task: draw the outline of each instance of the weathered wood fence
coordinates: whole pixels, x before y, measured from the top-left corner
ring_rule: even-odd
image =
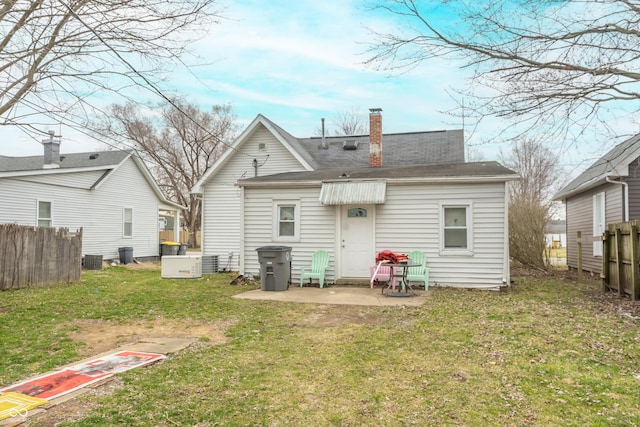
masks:
[[[602,273],[604,290],[617,292],[621,296],[630,296],[634,301],[640,299],[640,254],[639,250],[640,228],[640,219],[626,222],[608,225],[608,229],[603,233],[603,266]]]
[[[0,224],[0,290],[23,288],[29,286],[39,286],[76,281],[80,279],[82,262],[82,228],[74,233],[65,228],[58,228],[32,227],[13,224]]]

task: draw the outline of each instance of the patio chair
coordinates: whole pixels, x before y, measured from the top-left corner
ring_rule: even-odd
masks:
[[[319,287],[323,289],[325,278],[325,272],[328,266],[329,260],[329,255],[327,251],[323,250],[317,250],[312,256],[312,262],[311,266],[305,266],[301,268],[301,276],[300,287],[302,287],[305,279],[309,279],[309,284],[311,284],[313,279],[317,279],[319,283]]]
[[[392,288],[395,289],[395,279],[392,275],[392,267],[383,264],[380,262],[375,266],[370,266],[370,287],[373,288],[375,283],[381,281],[385,282],[389,282],[389,280],[392,280]]]
[[[407,282],[423,282],[425,291],[429,290],[428,289],[428,284],[430,268],[426,266],[427,258],[426,254],[421,251],[413,251],[408,254],[411,263],[421,265],[414,267],[409,267],[406,278]]]

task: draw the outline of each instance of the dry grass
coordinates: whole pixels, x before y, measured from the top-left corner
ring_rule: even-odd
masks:
[[[640,426],[640,309],[639,304],[600,293],[599,282],[577,283],[569,276],[516,277],[512,288],[502,293],[436,288],[431,290],[428,302],[420,307],[370,307],[287,303],[233,299],[231,295],[251,288],[229,286],[230,275],[213,275],[202,281],[160,280],[157,271],[145,269],[126,270],[121,267],[84,275],[83,283],[46,290],[38,289],[5,293],[0,306],[4,334],[14,345],[6,348],[12,357],[0,359],[3,374],[0,380],[5,385],[48,367],[52,357],[62,363],[72,362],[83,349],[69,337],[79,319],[105,319],[125,325],[153,319],[170,319],[171,324],[222,324],[227,341],[201,343],[150,367],[130,371],[118,376],[119,385],[103,395],[90,394],[82,399],[91,410],[69,425],[93,426],[106,425],[164,426],[263,425],[405,426],[411,425],[510,426],[585,425]],[[41,343],[47,343],[49,351],[42,351]],[[26,366],[18,361],[28,358]]]

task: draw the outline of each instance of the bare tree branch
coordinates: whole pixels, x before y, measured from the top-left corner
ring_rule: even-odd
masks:
[[[133,147],[141,154],[164,193],[171,199],[188,208],[182,212],[184,226],[191,232],[189,245],[195,246],[195,233],[200,229],[201,215],[201,200],[195,195],[191,194],[190,190],[197,181],[227,148],[235,136],[237,130],[236,117],[228,105],[216,105],[209,111],[202,111],[197,106],[175,98],[170,104],[164,104],[152,109],[160,113],[144,113],[135,104],[112,105],[111,112],[95,130],[102,135],[112,135],[114,140],[120,141],[123,148]]]
[[[398,30],[388,33],[374,32],[375,40],[370,49],[370,58],[365,62],[380,69],[396,72],[415,68],[428,61],[445,57],[463,61],[463,66],[474,71],[471,83],[473,87],[491,88],[491,95],[479,96],[474,92],[476,103],[467,106],[479,117],[494,116],[510,119],[515,123],[526,124],[526,131],[541,129],[557,133],[579,121],[584,124],[601,119],[600,110],[606,105],[624,103],[631,112],[638,112],[640,95],[640,44],[640,8],[635,0],[512,0],[419,2],[412,0],[380,0],[373,9],[398,19]],[[442,19],[442,6],[452,14],[452,19]]]
[[[120,99],[133,101],[131,87],[151,88],[154,92],[168,71],[180,64],[191,43],[199,38],[218,17],[215,0],[11,0],[0,4],[0,116],[2,123],[30,127],[23,114],[42,114],[58,121],[60,113],[77,114],[70,122],[79,121],[107,92]]]

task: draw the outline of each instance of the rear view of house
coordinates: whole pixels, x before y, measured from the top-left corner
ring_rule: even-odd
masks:
[[[331,254],[326,278],[329,283],[350,283],[367,280],[377,252],[384,250],[407,253],[413,250],[425,251],[431,269],[430,282],[440,285],[494,289],[509,283],[507,200],[506,183],[518,177],[514,172],[494,162],[465,163],[463,134],[461,130],[451,130],[394,134],[383,134],[381,109],[371,109],[370,134],[343,137],[296,138],[260,114],[214,165],[205,173],[191,191],[203,196],[202,255],[219,256],[221,265],[245,274],[258,274],[260,270],[256,248],[267,245],[284,245],[292,248],[292,280],[299,281],[300,266],[309,265],[314,251],[321,249]]]

